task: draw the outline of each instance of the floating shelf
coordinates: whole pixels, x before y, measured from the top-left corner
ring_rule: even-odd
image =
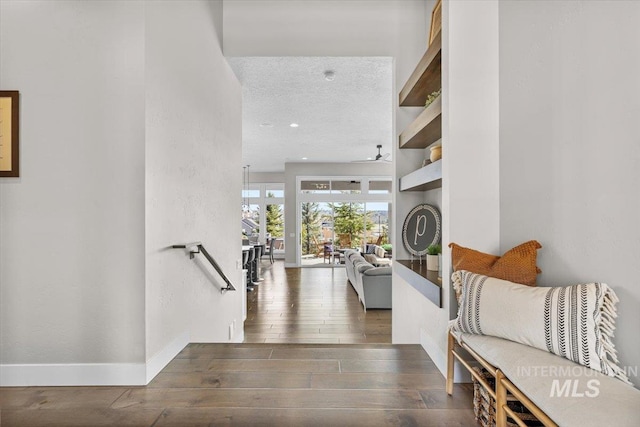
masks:
[[[441,31],[432,42],[401,91],[399,97],[399,106],[424,106],[428,95],[440,89],[441,87]]]
[[[400,191],[425,191],[443,187],[442,186],[442,160],[439,160],[400,178],[400,186],[399,184]]]
[[[442,138],[442,108],[441,95],[436,100],[425,109],[399,136],[399,145],[401,149],[414,148],[425,148]]]
[[[441,308],[442,304],[441,292],[442,288],[442,281],[438,277],[438,271],[431,271],[426,269],[426,260],[423,260],[422,265],[417,259],[413,261],[407,260],[394,260],[393,263],[398,266],[396,272],[406,281],[428,299],[436,305]]]

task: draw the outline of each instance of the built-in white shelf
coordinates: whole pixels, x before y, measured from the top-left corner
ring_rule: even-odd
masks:
[[[411,173],[400,178],[400,186],[399,184],[400,191],[425,191],[443,187],[442,186],[442,159],[429,164]]]

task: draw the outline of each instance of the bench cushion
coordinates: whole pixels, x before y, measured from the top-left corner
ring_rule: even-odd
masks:
[[[518,343],[495,337],[462,333],[455,334],[458,341],[465,343],[488,362],[502,371],[509,380],[533,402],[560,426],[637,426],[640,408],[640,390],[615,378],[609,377],[556,355]]]

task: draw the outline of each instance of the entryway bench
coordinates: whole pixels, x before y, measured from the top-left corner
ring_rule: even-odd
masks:
[[[618,379],[610,377],[551,353],[511,341],[490,336],[450,332],[448,339],[447,393],[451,395],[453,391],[454,363],[456,359],[478,380],[496,402],[496,426],[505,427],[507,414],[521,426],[526,426],[506,404],[508,393],[519,401],[546,426],[599,426],[634,427],[640,425],[640,390]],[[469,358],[461,348],[480,364],[495,378],[495,387],[490,387],[485,379],[472,369]]]

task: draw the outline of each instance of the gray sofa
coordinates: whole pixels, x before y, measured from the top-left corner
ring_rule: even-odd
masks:
[[[352,250],[345,251],[345,267],[348,279],[358,296],[365,310],[369,309],[392,309],[392,272],[391,267],[376,267],[365,260],[358,251]]]
[[[383,266],[387,266],[391,265],[391,259],[387,257],[387,252],[383,247],[376,245],[372,244],[367,246],[367,254],[363,255],[367,258],[371,257],[371,259],[366,259],[375,266],[379,267]]]

